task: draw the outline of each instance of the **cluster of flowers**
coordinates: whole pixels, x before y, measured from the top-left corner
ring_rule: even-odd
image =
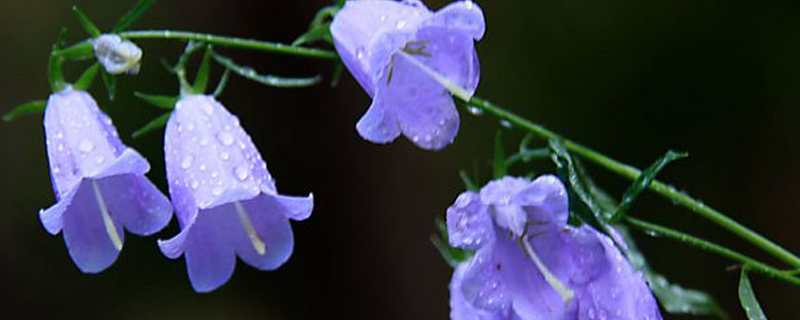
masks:
[[[175,209],[182,232],[170,240],[157,242],[165,255],[173,259],[185,254],[189,278],[196,291],[212,291],[230,279],[237,255],[247,263],[264,271],[281,266],[292,253],[293,237],[289,221],[309,218],[314,198],[280,196],[265,163],[237,119],[210,95],[185,95],[178,101],[166,127],[164,143],[166,166],[171,202],[145,176],[150,164],[134,150],[123,144],[111,122],[88,93],[68,88],[49,97],[44,120],[50,165],[57,203],[39,214],[46,229],[54,235],[62,231],[71,256],[82,272],[97,273],[113,264],[123,245],[124,229],[139,235],[150,235],[165,227]],[[574,227],[567,225],[568,211],[567,194],[563,185],[555,176],[542,176],[535,180],[508,177],[488,183],[479,193],[463,192],[446,212],[451,246],[477,251],[474,256],[457,267],[450,284],[452,319],[660,319],[659,309],[640,272],[634,270],[609,237],[588,226]],[[330,25],[335,46],[346,67],[374,101],[355,128],[364,139],[377,143],[390,143],[402,133],[422,149],[439,150],[452,142],[458,132],[459,117],[451,94],[468,101],[479,82],[479,65],[473,43],[485,34],[483,11],[471,1],[458,1],[434,13],[417,0],[356,0],[347,2]],[[95,40],[95,53],[110,73],[136,71],[142,51],[125,40],[104,36]]]

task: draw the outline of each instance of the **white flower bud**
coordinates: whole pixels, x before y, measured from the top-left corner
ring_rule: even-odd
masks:
[[[102,64],[106,71],[111,74],[119,74],[123,73],[132,74],[138,74],[140,67],[140,63],[142,56],[142,50],[132,42],[127,40],[123,40],[120,36],[111,34],[105,34],[93,40],[93,48],[98,61]]]

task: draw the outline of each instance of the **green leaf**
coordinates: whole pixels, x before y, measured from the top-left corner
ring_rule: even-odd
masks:
[[[230,59],[214,53],[215,60],[222,65],[233,72],[243,77],[265,85],[277,87],[304,87],[316,84],[322,80],[320,76],[309,77],[305,78],[292,78],[280,77],[272,75],[263,75],[259,74],[252,68],[238,65]]]
[[[155,0],[141,0],[129,11],[118,21],[112,29],[111,33],[118,33],[125,30],[138,20],[142,15],[148,11],[151,6],[155,3]]]
[[[747,315],[748,319],[753,320],[768,320],[756,298],[756,297],[749,280],[747,273],[747,268],[745,265],[741,271],[740,281],[738,289],[738,293],[741,304]]]
[[[619,206],[613,215],[609,220],[611,222],[619,221],[623,218],[628,210],[639,195],[650,186],[655,177],[665,166],[671,162],[688,156],[688,153],[680,153],[670,150],[666,154],[643,171],[632,183],[623,196]]]
[[[290,45],[295,46],[299,46],[305,44],[312,43],[318,41],[323,41],[327,43],[333,43],[332,36],[330,32],[330,27],[331,23],[329,22],[310,28],[310,30],[299,37]]]
[[[65,59],[76,61],[92,59],[94,58],[94,52],[91,41],[84,41],[69,47],[61,49],[54,51],[54,55],[60,56]]]
[[[99,37],[101,34],[100,30],[96,26],[77,6],[73,6],[72,9],[74,14],[83,28],[92,38]]]
[[[460,170],[459,174],[467,190],[475,192],[479,191],[479,189],[474,183],[467,172],[463,170]]]
[[[615,223],[614,228],[625,243],[625,246],[620,248],[627,257],[633,267],[638,270],[642,271],[651,290],[665,311],[672,314],[712,315],[724,319],[728,319],[727,315],[713,297],[706,293],[695,289],[685,288],[679,285],[670,283],[667,278],[651,269],[644,256],[638,249],[626,226],[616,224]]]
[[[132,136],[135,139],[140,137],[150,132],[165,126],[171,114],[171,111],[168,111],[145,125],[133,133]]]
[[[549,146],[553,153],[552,158],[561,176],[567,180],[569,189],[590,212],[591,216],[589,222],[593,225],[601,230],[606,231],[606,219],[610,216],[589,192],[577,170],[573,159],[567,150],[563,145],[561,141],[552,138],[549,142]]]
[[[230,71],[230,70],[226,68],[213,94],[215,98],[216,97],[219,97],[221,95],[225,88],[229,79]]]
[[[85,70],[81,75],[73,87],[78,90],[82,90],[85,91],[89,89],[93,83],[100,68],[100,63],[95,63]]]
[[[495,179],[498,179],[507,176],[507,171],[506,162],[504,149],[503,147],[502,130],[498,129],[495,136],[494,147],[493,170],[493,175]]]
[[[20,117],[27,115],[38,114],[44,112],[46,105],[46,101],[42,100],[36,100],[19,105],[15,107],[10,111],[3,115],[3,121],[8,122],[14,121]]]
[[[146,94],[141,92],[134,92],[134,96],[143,100],[155,106],[160,108],[169,110],[174,109],[175,105],[179,99],[179,97]]]
[[[102,78],[108,93],[109,101],[114,101],[116,92],[116,77],[104,71],[102,73]]]
[[[447,226],[443,219],[436,217],[434,221],[436,227],[439,235],[431,234],[430,239],[435,248],[437,249],[443,258],[451,267],[455,268],[460,264],[469,259],[474,255],[475,251],[452,247],[449,244]]]
[[[204,94],[208,84],[209,75],[210,67],[210,61],[212,54],[212,47],[209,45],[207,46],[197,73],[195,79],[193,86],[193,89],[196,94]]]
[[[342,75],[344,67],[342,62],[338,61],[334,64],[334,65],[331,78],[330,87],[333,88],[337,87]]]

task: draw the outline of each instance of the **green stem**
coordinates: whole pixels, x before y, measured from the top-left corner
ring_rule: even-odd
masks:
[[[625,217],[625,221],[630,225],[654,234],[677,240],[739,262],[743,264],[749,269],[759,272],[771,277],[796,285],[800,286],[800,279],[792,276],[790,272],[783,271],[751,258],[733,250],[702,239],[665,227],[630,217]]]
[[[654,180],[648,188],[681,205],[728,230],[795,268],[800,268],[800,258],[770,240],[730,218],[718,211],[660,181]],[[577,154],[605,168],[629,179],[634,180],[641,174],[641,170],[634,167],[617,161],[586,147],[566,139],[540,125],[531,122],[485,100],[473,96],[467,103],[473,106],[477,107],[528,131],[546,139],[561,139],[568,150]]]
[[[149,39],[177,39],[198,41],[221,46],[233,47],[261,51],[314,58],[331,59],[338,59],[338,55],[334,52],[326,50],[294,46],[278,43],[257,40],[232,37],[227,37],[208,34],[181,31],[163,30],[144,30],[140,31],[130,31],[118,33],[120,36],[132,39],[136,38]]]

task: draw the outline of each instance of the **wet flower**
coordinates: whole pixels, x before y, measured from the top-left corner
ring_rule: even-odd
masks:
[[[122,143],[109,117],[102,112],[88,93],[68,88],[49,97],[45,111],[44,123],[51,176],[57,200],[56,204],[39,213],[44,227],[54,236],[63,229],[64,238],[72,259],[83,272],[94,273],[102,271],[115,261],[123,245],[124,229],[139,235],[149,235],[165,227],[173,214],[169,200],[144,176],[150,169],[148,162],[134,150]]]
[[[348,1],[332,22],[331,31],[336,48],[344,64],[368,94],[373,98],[372,105],[355,127],[364,139],[377,143],[389,143],[402,133],[420,147],[435,150],[441,149],[453,141],[459,129],[459,117],[451,93],[466,101],[471,97],[478,84],[480,71],[473,41],[482,38],[485,28],[482,10],[471,1],[462,1],[451,4],[435,13],[429,10],[419,1],[360,0]]]
[[[138,74],[140,67],[140,63],[142,56],[142,50],[131,41],[122,39],[120,36],[112,34],[104,34],[92,40],[92,44],[96,58],[103,66],[106,71],[110,74],[119,74],[123,73],[132,74]]]
[[[274,270],[287,261],[293,250],[293,236],[289,221],[308,219],[313,207],[313,197],[289,197],[278,194],[274,181],[253,142],[240,125],[237,117],[231,114],[211,96],[193,95],[180,99],[168,122],[165,137],[166,166],[170,192],[182,230],[178,235],[168,241],[159,241],[162,252],[171,259],[185,255],[189,278],[195,290],[199,292],[212,291],[226,282],[232,275],[237,255],[246,263],[260,270]]]
[[[623,319],[652,320],[661,319],[658,307],[641,273],[635,270],[614,245],[611,239],[586,225],[577,228],[567,225],[568,212],[567,193],[560,181],[554,176],[542,176],[533,181],[525,179],[508,177],[490,182],[478,193],[464,192],[447,211],[447,223],[452,246],[477,250],[472,258],[458,266],[451,282],[451,319],[543,319],[566,320]]]

